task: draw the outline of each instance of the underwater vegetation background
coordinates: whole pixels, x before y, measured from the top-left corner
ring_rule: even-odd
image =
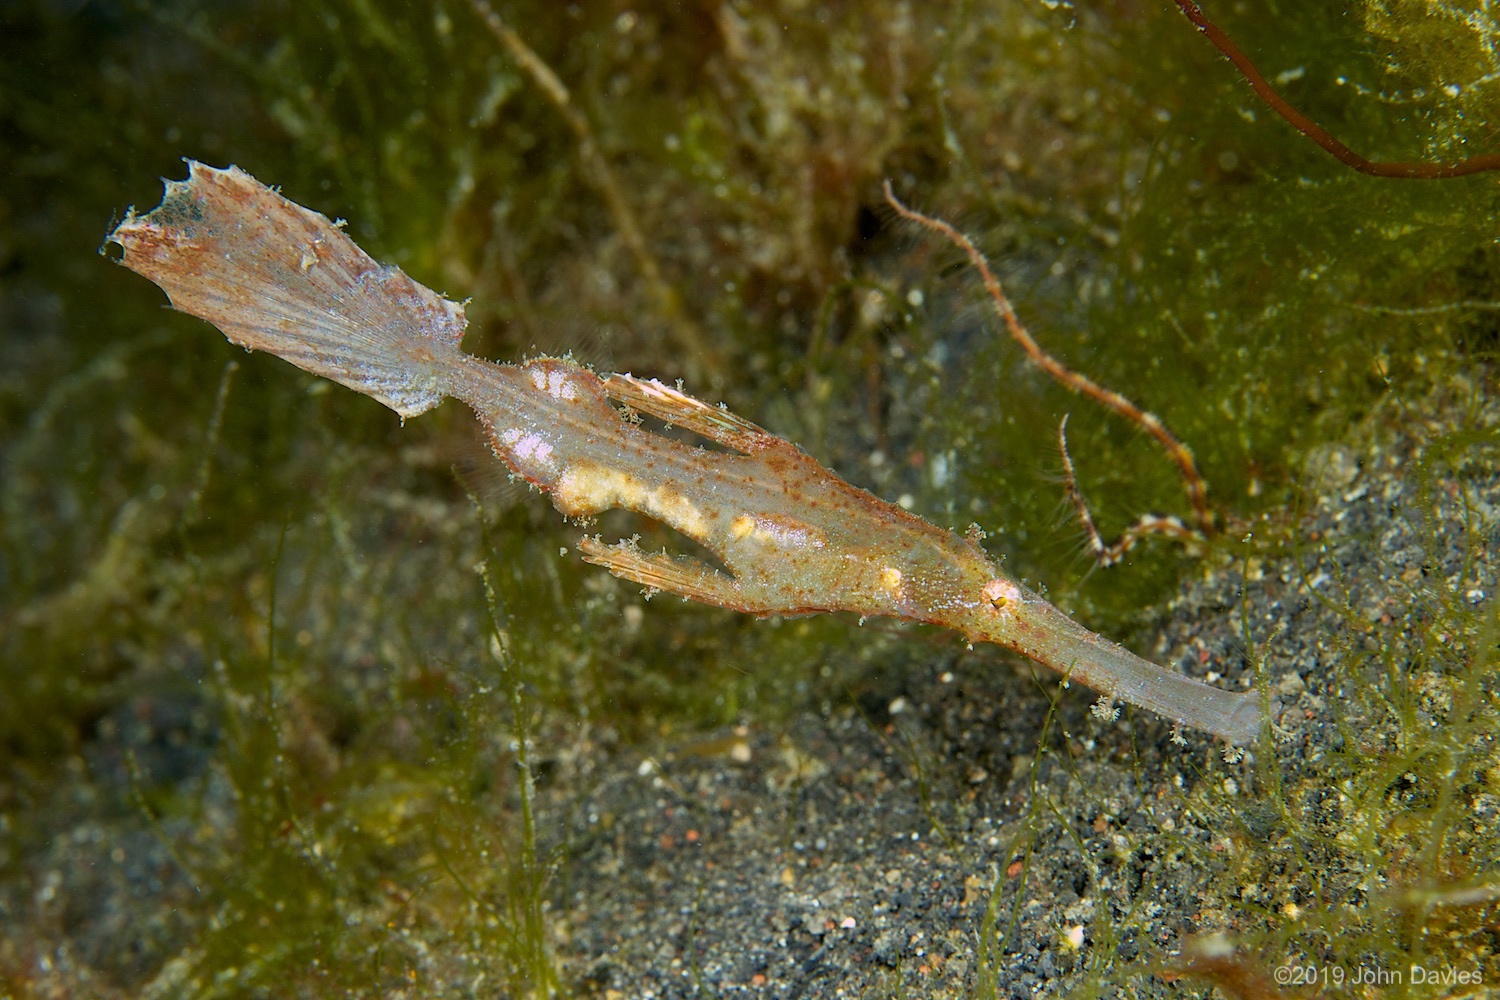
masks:
[[[561,97],[468,3],[356,0],[199,4],[36,0],[0,8],[0,996],[619,996],[790,995],[1129,996],[1221,989],[1240,1000],[1272,995],[1274,968],[1477,970],[1479,982],[1317,981],[1302,992],[1403,996],[1476,995],[1500,982],[1497,702],[1495,353],[1500,332],[1499,178],[1399,182],[1355,175],[1277,119],[1171,4],[1150,1],[499,3],[493,9],[567,90]],[[378,404],[236,348],[95,250],[127,206],[152,207],[185,156],[239,167],[334,218],[373,256],[468,304],[470,351],[503,360],[568,351],[599,368],[675,380],[798,443],[853,482],[956,530],[977,521],[1010,567],[1096,629],[1162,661],[1273,687],[1289,710],[1276,737],[1237,761],[1150,718],[1091,719],[1086,698],[940,632],[828,617],[766,622],[640,593],[577,560],[574,533],[541,497],[506,484],[454,404],[402,427]],[[1500,24],[1490,3],[1221,4],[1207,10],[1298,108],[1370,158],[1442,160],[1500,147]],[[1043,346],[1158,414],[1195,450],[1226,532],[1197,552],[1141,545],[1124,566],[1093,573],[1061,501],[1058,419],[1106,533],[1149,511],[1184,513],[1180,482],[1147,438],[1046,380],[1002,333],[956,252],[894,222],[879,194],[886,177],[902,197],[974,235]],[[753,910],[796,891],[820,822],[807,806],[839,747],[808,726],[878,747],[852,798],[916,820],[959,887],[951,902],[916,914],[934,942],[888,931],[914,908],[890,844],[818,847],[820,864],[890,895],[785,928]],[[738,831],[735,851],[679,863],[634,847],[632,797],[668,813],[695,798],[675,759],[744,796],[692,829]],[[720,890],[686,874],[740,858],[746,913],[680,920],[672,941],[601,966],[668,892],[631,872],[676,870],[690,904]],[[1299,591],[1322,612],[1259,632],[1249,611],[1268,580]],[[800,955],[735,964],[713,946],[758,932]],[[1347,578],[1324,559],[1334,529],[1363,557]],[[675,545],[651,525],[605,518],[599,530]],[[685,834],[650,831],[654,851],[688,850]],[[1337,514],[1368,496],[1387,521]],[[966,708],[933,696],[959,677]],[[1380,583],[1399,599],[1362,601]]]

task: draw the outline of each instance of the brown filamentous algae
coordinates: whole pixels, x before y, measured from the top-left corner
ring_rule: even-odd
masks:
[[[191,162],[188,180],[168,183],[162,205],[143,217],[131,213],[107,238],[124,249],[122,263],[163,287],[175,308],[212,322],[235,344],[276,354],[299,367],[374,397],[405,418],[420,415],[450,395],[469,405],[483,423],[495,452],[513,472],[546,493],[560,513],[583,522],[614,507],[656,518],[704,546],[729,570],[723,573],[694,558],[643,552],[631,540],[609,544],[586,534],[577,545],[587,561],[649,588],[756,615],[796,615],[840,611],[934,623],[1016,651],[1106,695],[1242,745],[1255,739],[1265,721],[1258,694],[1226,692],[1149,662],[1078,624],[998,568],[970,537],[944,530],[843,481],[792,443],[661,383],[621,374],[602,377],[567,359],[543,357],[515,365],[492,363],[464,353],[459,347],[466,323],[463,308],[367,255],[328,218],[293,203],[233,166],[222,170]],[[631,419],[631,411],[652,415],[730,449],[712,452],[655,434]]]

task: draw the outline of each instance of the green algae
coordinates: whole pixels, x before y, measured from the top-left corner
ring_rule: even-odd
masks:
[[[531,783],[580,781],[597,746],[671,739],[750,719],[765,726],[910,665],[912,631],[826,619],[760,622],[636,593],[564,556],[572,532],[536,496],[503,497],[476,515],[453,468],[480,462],[468,416],[447,409],[401,429],[377,406],[230,347],[199,323],[160,311],[153,291],[87,252],[125,203],[151,204],[181,155],[240,164],[302,203],[343,218],[370,253],[471,304],[471,349],[501,357],[573,347],[601,365],[671,379],[688,367],[579,160],[575,137],[464,6],[349,1],[203,9],[195,5],[28,10],[5,39],[0,257],[7,328],[0,379],[3,834],[5,881],[30,886],[29,859],[57,826],[92,819],[113,832],[146,823],[171,847],[186,923],[112,974],[108,989],[231,995],[429,989],[547,993],[559,984],[546,904],[567,883],[566,850],[538,841]],[[880,207],[879,180],[976,235],[1043,345],[1162,416],[1197,453],[1228,531],[1211,548],[1238,553],[1244,524],[1265,513],[1284,525],[1305,455],[1347,431],[1382,400],[1414,398],[1493,353],[1494,181],[1394,182],[1354,176],[1272,116],[1175,12],[1036,5],[789,4],[701,6],[673,18],[611,6],[535,5],[506,15],[574,91],[686,310],[731,360],[731,379],[688,387],[804,444],[851,479],[956,528],[978,520],[1013,567],[1116,633],[1143,622],[1199,563],[1156,545],[1112,573],[1090,573],[1059,506],[1055,425],[1069,411],[1073,456],[1106,531],[1147,510],[1184,511],[1173,470],[1143,437],[1043,379],[1006,340],[953,251],[894,224]],[[1492,34],[1480,22],[1381,1],[1357,16],[1281,4],[1268,16],[1212,11],[1297,105],[1372,157],[1453,156],[1488,136]],[[1483,622],[1417,587],[1435,606],[1421,631],[1374,641],[1404,745],[1377,768],[1345,753],[1318,780],[1346,783],[1363,807],[1316,831],[1281,817],[1308,868],[1390,850],[1372,831],[1397,817],[1423,886],[1473,879],[1441,849],[1463,745],[1422,736],[1412,676],[1484,676],[1488,660],[1413,669]],[[122,783],[78,765],[118,706],[183,703],[215,723],[182,736],[203,758],[189,774],[166,778],[139,747]],[[1346,959],[1410,948],[1415,927],[1467,933],[1449,907],[1365,907]],[[1227,880],[1269,885],[1280,877],[1248,838]],[[7,945],[0,984],[23,996],[36,965]],[[1283,951],[1320,933],[1322,917],[1261,935]],[[1244,802],[1205,794],[1193,808],[1244,827]],[[1410,804],[1382,792],[1409,770],[1432,797]],[[527,734],[570,732],[580,744],[528,754]],[[1483,733],[1482,712],[1454,733]]]

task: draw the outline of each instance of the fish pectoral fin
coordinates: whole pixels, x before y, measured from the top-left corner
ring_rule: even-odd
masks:
[[[596,537],[584,536],[577,545],[586,562],[603,567],[618,577],[638,583],[650,589],[669,592],[693,600],[747,613],[765,614],[768,609],[750,604],[734,578],[716,570],[693,557],[671,555],[667,553],[643,553],[632,540],[607,545]]]
[[[725,409],[714,407],[654,379],[642,380],[628,374],[614,374],[604,379],[604,390],[607,395],[631,408],[651,415],[669,424],[683,428],[722,445],[747,454],[781,441],[755,424]]]

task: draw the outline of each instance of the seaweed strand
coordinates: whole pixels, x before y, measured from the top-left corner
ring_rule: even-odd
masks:
[[[1215,519],[1207,500],[1207,487],[1190,449],[1153,414],[1144,410],[1117,391],[1104,387],[1087,376],[1072,370],[1042,348],[1021,321],[984,255],[971,240],[946,221],[930,216],[908,207],[896,197],[890,183],[885,181],[884,191],[887,201],[898,215],[942,236],[965,254],[979,275],[992,304],[1010,335],[1022,348],[1032,362],[1065,387],[1092,399],[1149,433],[1158,442],[1178,468],[1199,528],[1205,535],[1215,531]],[[1085,521],[1086,526],[1093,525],[1090,519]]]
[[[500,15],[487,0],[469,0],[475,12],[542,93],[572,131],[588,176],[603,200],[640,273],[690,364],[700,364],[709,375],[720,376],[724,366],[717,350],[704,337],[697,325],[686,315],[680,296],[664,275],[644,236],[642,228],[617,176],[604,155],[590,123],[559,76]]]
[[[1423,161],[1373,161],[1355,152],[1321,126],[1295,108],[1270,84],[1248,56],[1214,22],[1210,21],[1194,0],[1174,0],[1177,6],[1195,27],[1210,40],[1219,51],[1231,61],[1262,101],[1302,134],[1351,169],[1370,176],[1401,179],[1442,179],[1459,177],[1500,169],[1500,152],[1479,154],[1450,163]]]

